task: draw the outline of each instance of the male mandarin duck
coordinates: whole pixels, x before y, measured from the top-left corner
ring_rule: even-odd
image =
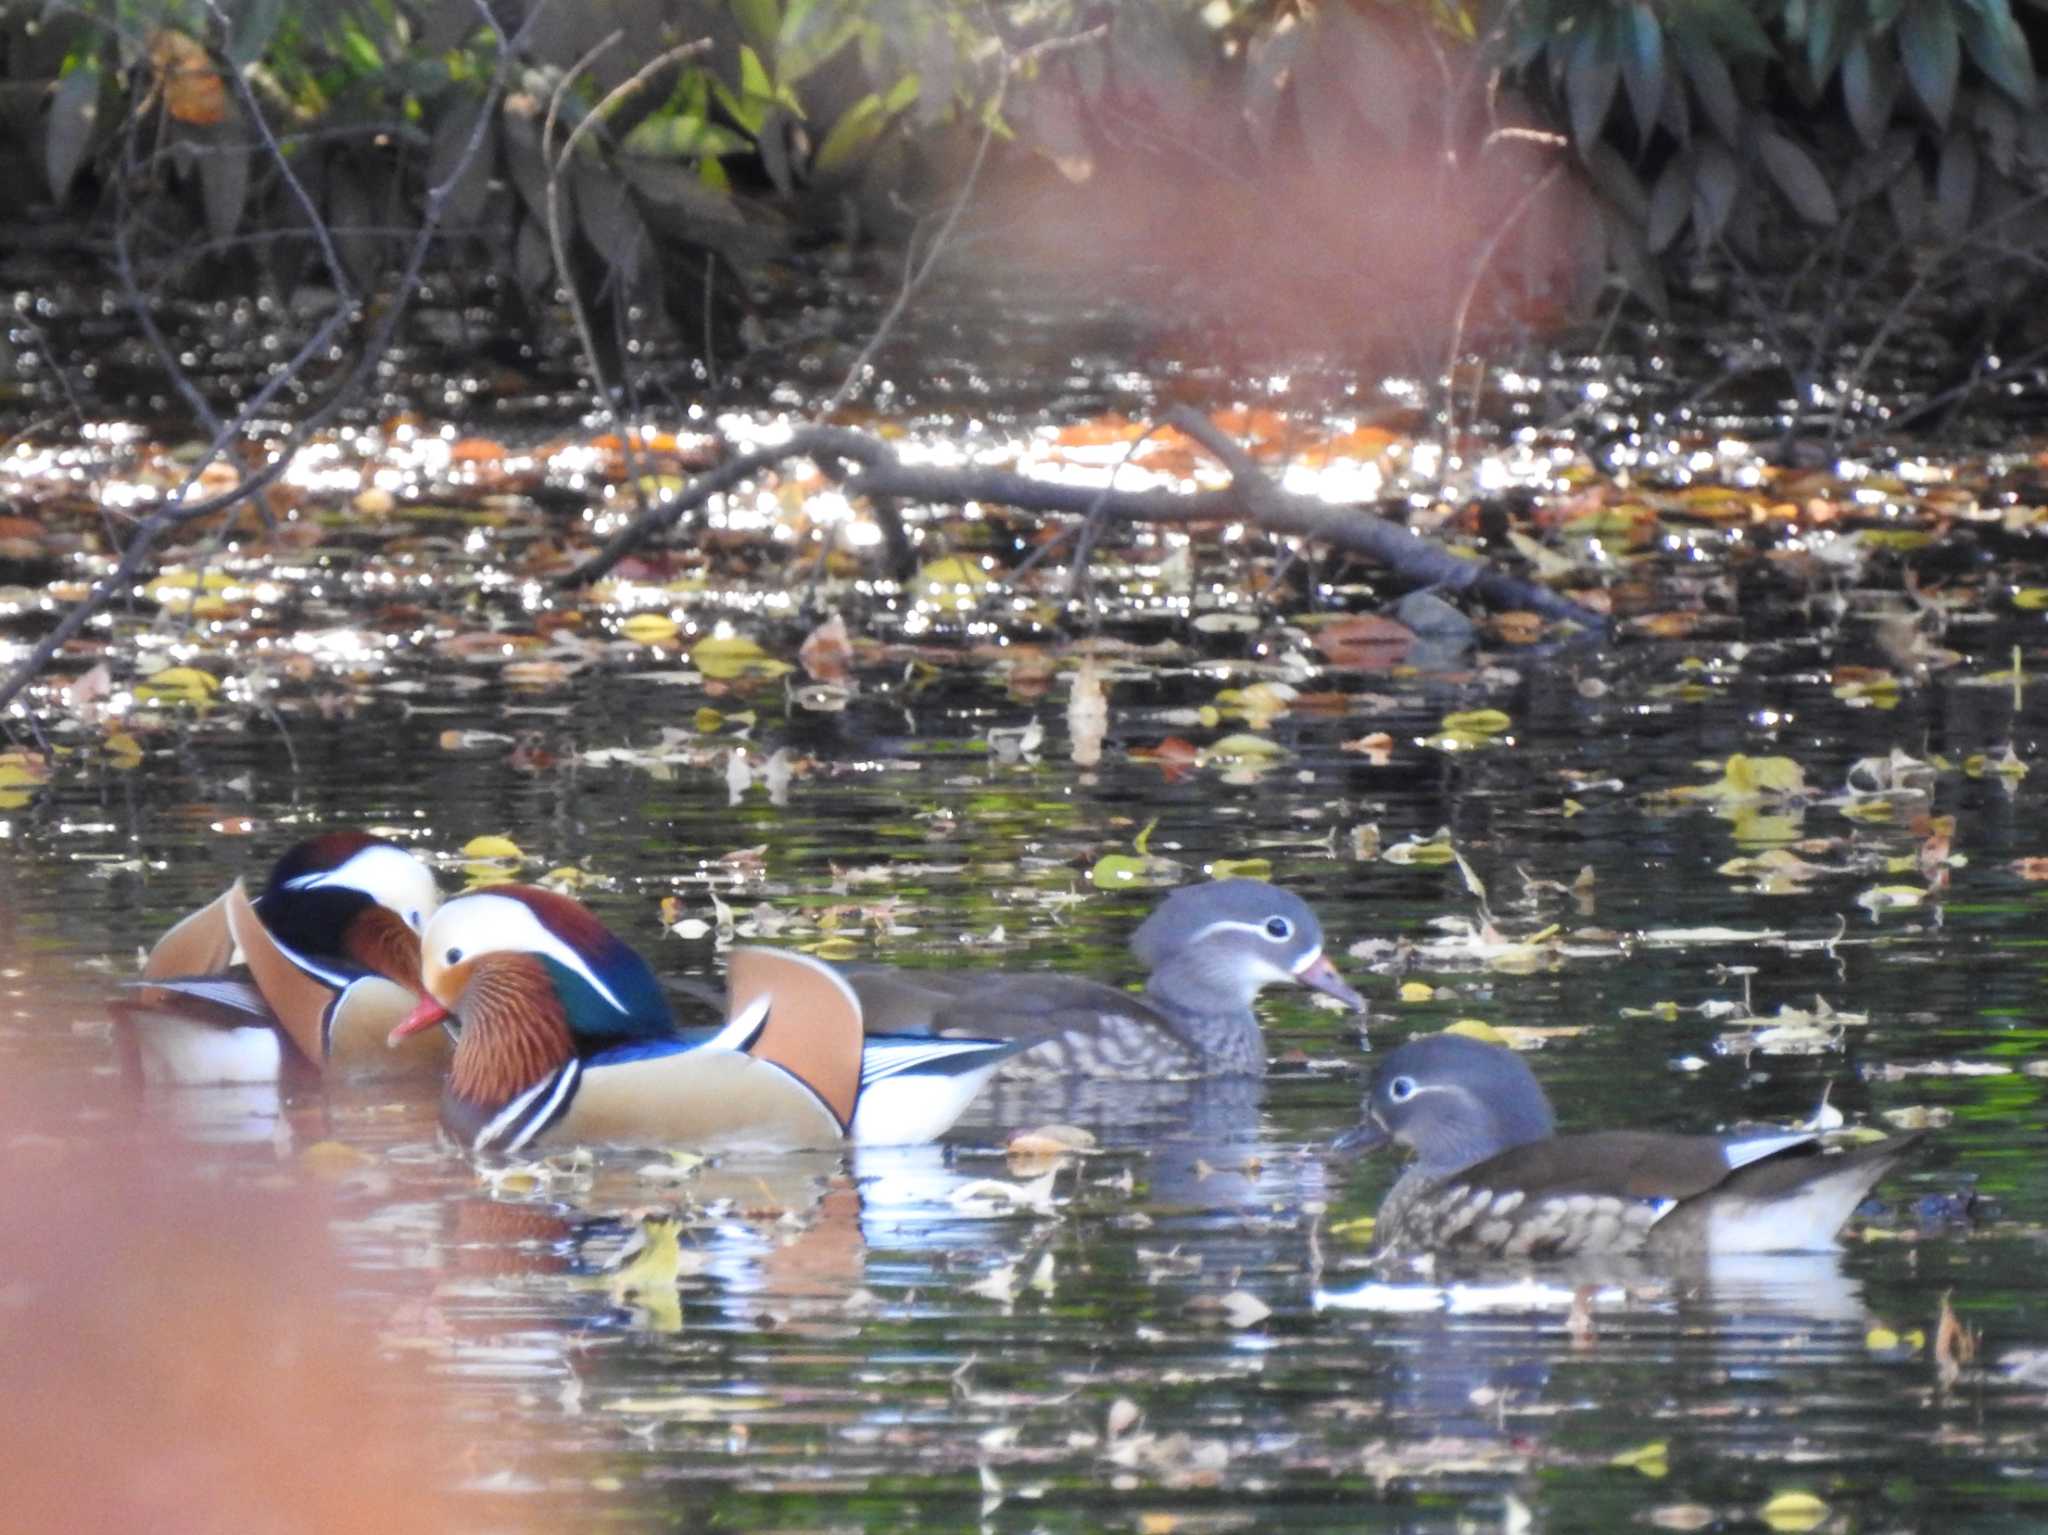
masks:
[[[279,857],[261,894],[252,900],[239,879],[223,895],[173,926],[145,961],[143,993],[154,1003],[170,998],[198,1001],[235,1017],[236,1027],[153,1010],[141,1042],[146,1071],[183,1083],[274,1080],[286,1062],[280,1035],[304,1061],[325,1072],[370,1076],[436,1072],[445,1065],[450,1048],[445,1036],[427,1034],[396,1055],[385,1045],[390,1028],[415,1007],[420,984],[419,934],[441,900],[432,873],[403,846],[354,830],[339,830],[301,841]]]
[[[872,1031],[934,1035],[971,1034],[1016,1040],[1030,1048],[1004,1070],[1004,1077],[1081,1077],[1144,1080],[1263,1074],[1267,1059],[1253,1000],[1269,984],[1311,987],[1362,1013],[1366,1005],[1325,956],[1323,931],[1314,912],[1297,896],[1257,879],[1235,878],[1175,889],[1133,934],[1129,947],[1150,973],[1141,996],[1087,979],[1040,973],[932,971],[852,966],[846,972]]]
[[[853,1142],[903,1144],[932,1140],[951,1126],[999,1064],[1024,1046],[1006,1041],[865,1038],[859,1000],[830,966],[799,953],[755,948],[736,949],[728,966],[728,1024],[701,1043],[680,1034],[656,977],[639,955],[569,896],[507,884],[449,900],[429,923],[423,938],[423,1000],[390,1036],[395,1044],[452,1016],[460,1030],[443,1098],[442,1119],[450,1134],[475,1151],[515,1152],[542,1140],[557,1143],[682,1142],[701,1149],[805,1149]]]
[[[1416,1156],[1381,1204],[1376,1229],[1381,1254],[1459,1253],[1488,1258],[1696,1257],[1832,1249],[1840,1229],[1869,1191],[1920,1138],[1910,1134],[1830,1155],[1814,1134],[1801,1132],[1722,1136],[1623,1131],[1557,1135],[1550,1103],[1529,1067],[1508,1048],[1445,1033],[1411,1040],[1393,1051],[1377,1069],[1360,1125],[1334,1143],[1338,1150],[1369,1150],[1392,1141],[1408,1146]]]

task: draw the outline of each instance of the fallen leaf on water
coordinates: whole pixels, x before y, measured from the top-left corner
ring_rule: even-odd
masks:
[[[359,1149],[339,1141],[329,1139],[315,1142],[305,1148],[300,1154],[300,1163],[308,1171],[320,1177],[333,1178],[346,1176],[372,1163],[371,1156]]]
[[[675,620],[666,614],[654,612],[639,612],[628,616],[619,624],[619,631],[623,637],[637,644],[651,646],[663,644],[675,638],[679,632],[679,626]]]
[[[697,1393],[680,1393],[663,1396],[618,1398],[604,1404],[604,1410],[624,1414],[712,1418],[738,1412],[763,1410],[776,1404],[769,1398],[760,1396],[726,1396]]]
[[[1013,1134],[1004,1149],[1012,1156],[1044,1156],[1091,1152],[1097,1148],[1097,1138],[1088,1130],[1072,1125],[1055,1123]]]
[[[1053,1170],[1030,1182],[1022,1184],[987,1178],[974,1180],[954,1190],[949,1201],[955,1209],[967,1209],[977,1206],[996,1207],[1000,1210],[1025,1210],[1046,1214],[1054,1213],[1053,1185],[1058,1171]]]
[[[1786,1491],[1773,1496],[1759,1511],[1759,1517],[1773,1530],[1785,1535],[1797,1535],[1814,1529],[1828,1517],[1829,1506],[1819,1497],[1805,1491]]]
[[[1608,1463],[1616,1467],[1635,1470],[1646,1477],[1662,1479],[1668,1472],[1668,1441],[1655,1441],[1615,1454]]]

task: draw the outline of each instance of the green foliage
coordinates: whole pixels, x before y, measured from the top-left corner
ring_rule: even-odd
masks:
[[[653,0],[652,5],[561,7],[510,39],[492,31],[469,0],[335,0],[314,8],[260,0],[217,11],[202,0],[89,0],[52,27],[69,39],[63,50],[27,45],[40,28],[7,16],[14,81],[48,91],[36,149],[49,199],[75,215],[108,220],[122,201],[150,204],[168,246],[145,254],[184,267],[206,258],[248,260],[286,276],[306,271],[321,251],[284,170],[304,187],[358,286],[394,268],[430,195],[440,192],[448,237],[506,261],[527,293],[543,297],[564,282],[646,296],[659,291],[657,253],[696,250],[742,266],[757,261],[783,240],[783,202],[889,170],[888,148],[912,124],[925,133],[983,120],[1001,77],[976,5],[950,0]],[[557,271],[548,227],[551,179],[569,227],[573,271]],[[286,155],[280,165],[248,120],[253,105]],[[632,87],[632,76],[671,49],[677,55]],[[303,238],[267,238],[281,226]],[[562,162],[575,133],[576,163]]]

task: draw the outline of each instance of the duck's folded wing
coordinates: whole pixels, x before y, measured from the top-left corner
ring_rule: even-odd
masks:
[[[878,969],[848,968],[846,978],[860,1000],[866,1029],[870,1035],[942,1035],[969,1038],[1005,1038],[1037,1042],[1058,1037],[1072,1030],[1098,1027],[1104,1017],[1145,1010],[1141,999],[1097,982],[1059,975],[1010,972],[955,973]]]
[[[598,1143],[673,1144],[706,1151],[742,1149],[789,1150],[837,1147],[843,1140],[842,1124],[822,1097],[801,1079],[774,1063],[734,1050],[708,1048],[610,1052],[584,1061],[574,1098],[559,1115],[553,1138]]]
[[[1732,1142],[1719,1137],[1625,1131],[1558,1136],[1514,1147],[1457,1175],[1454,1181],[1476,1187],[1531,1195],[1591,1193],[1654,1201],[1676,1201],[1692,1198],[1721,1186],[1744,1161],[1757,1168],[1811,1147],[1813,1136],[1790,1135],[1752,1143]],[[1758,1154],[1743,1156],[1743,1146],[1753,1144]]]
[[[228,892],[178,922],[160,938],[145,961],[142,978],[151,981],[212,976],[228,970],[234,959],[235,945],[228,921],[228,906],[232,892]]]

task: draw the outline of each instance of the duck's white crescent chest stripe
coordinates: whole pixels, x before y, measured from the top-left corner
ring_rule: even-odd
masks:
[[[509,1153],[520,1150],[555,1118],[576,1088],[581,1072],[581,1060],[573,1060],[560,1070],[512,1100],[478,1132],[473,1141],[473,1149],[478,1151],[495,1150]],[[495,1144],[504,1136],[503,1144]]]

